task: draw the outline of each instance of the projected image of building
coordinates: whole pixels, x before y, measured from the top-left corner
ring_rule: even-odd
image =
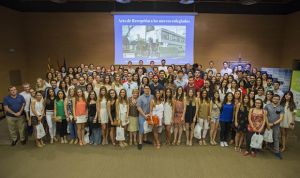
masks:
[[[172,58],[176,59],[185,56],[185,47],[186,37],[185,39],[186,30],[185,26],[127,26],[123,27],[123,38],[122,42],[123,50],[123,57],[126,58],[159,58],[163,57],[168,58]]]

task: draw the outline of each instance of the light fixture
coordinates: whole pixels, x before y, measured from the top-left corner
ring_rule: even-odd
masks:
[[[193,4],[194,2],[194,0],[180,0],[179,3],[184,4]]]
[[[258,0],[240,0],[240,3],[243,5],[253,5],[258,3]]]
[[[130,0],[116,0],[116,2],[125,4],[126,3],[130,3],[132,1]]]
[[[67,0],[50,0],[51,2],[59,4],[62,4],[67,2]]]

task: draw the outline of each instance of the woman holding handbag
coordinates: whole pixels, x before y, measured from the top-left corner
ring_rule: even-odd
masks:
[[[164,109],[164,104],[162,100],[160,91],[159,90],[155,90],[154,94],[154,98],[151,100],[150,105],[150,115],[153,125],[153,126],[154,146],[158,149],[160,149],[160,141],[159,137],[161,132],[162,121]]]
[[[64,107],[65,105],[65,113],[67,118],[70,134],[70,140],[69,144],[76,144],[78,143],[77,132],[77,128],[76,123],[74,119],[73,107],[73,103],[75,103],[75,89],[72,87],[70,87],[68,91],[68,95],[65,100]]]
[[[236,130],[235,143],[235,151],[240,151],[241,153],[241,146],[243,142],[245,134],[247,133],[248,120],[248,116],[250,108],[250,100],[248,95],[245,95],[243,98],[242,103],[238,103],[236,107],[235,114],[235,118],[234,122]]]
[[[129,98],[129,123],[128,127],[129,135],[129,145],[132,145],[134,142],[134,145],[137,145],[137,131],[139,130],[138,125],[138,119],[139,113],[137,109],[137,100],[139,95],[139,91],[138,89],[134,89],[132,92],[132,97]]]
[[[75,100],[75,102],[73,106],[74,120],[76,121],[77,127],[77,132],[79,140],[79,145],[82,146],[87,144],[84,141],[85,125],[87,121],[87,103],[85,99],[83,91],[80,89],[78,89],[76,93]]]
[[[46,146],[45,145],[42,140],[42,138],[38,138],[37,133],[37,125],[41,123],[42,123],[43,119],[45,119],[44,106],[42,93],[39,91],[37,91],[36,94],[35,99],[32,99],[31,101],[30,112],[32,125],[34,129],[34,133],[36,146],[40,148],[44,146]]]
[[[248,123],[249,121],[248,127],[248,131],[246,139],[246,151],[244,152],[244,156],[248,156],[250,153],[252,157],[255,157],[256,155],[256,149],[250,147],[252,136],[256,133],[260,134],[263,133],[266,121],[266,117],[267,113],[263,108],[263,101],[260,99],[256,99],[255,102],[255,107],[250,109],[248,117]]]
[[[61,90],[60,89],[57,93],[57,97],[55,101],[54,108],[54,121],[55,119],[57,129],[55,129],[59,132],[60,138],[61,143],[68,143],[67,140],[66,135],[67,137],[67,123],[66,116],[64,108],[65,93]]]
[[[120,127],[123,127],[124,129],[124,136],[125,134],[125,130],[126,132],[129,121],[128,118],[129,110],[128,101],[125,88],[120,90],[120,91],[118,100],[116,101],[117,113],[118,120],[120,121]],[[122,147],[123,147],[127,146],[127,142],[126,144],[125,140],[121,140],[123,141],[119,141],[119,145]]]
[[[184,105],[185,109],[185,119],[186,137],[186,145],[188,146],[192,146],[192,142],[194,131],[196,119],[198,111],[198,101],[195,95],[195,91],[193,89],[189,89],[187,92],[187,94]]]
[[[165,95],[164,110],[164,122],[166,133],[166,144],[169,145],[170,145],[171,141],[171,126],[173,121],[174,113],[174,101],[173,97],[172,90],[171,88],[167,88],[165,91]]]
[[[211,124],[210,133],[210,144],[213,145],[217,145],[216,141],[215,141],[219,125],[220,111],[222,103],[220,97],[219,91],[216,91],[215,90],[213,99],[211,100],[210,109],[211,117],[211,121],[210,126]]]
[[[103,145],[107,144],[108,130],[108,117],[107,100],[107,91],[106,87],[102,86],[100,89],[99,98],[97,104],[98,102],[97,110],[98,114],[99,118],[98,116],[99,123],[101,123],[102,142],[102,146]]]
[[[296,106],[295,102],[294,101],[293,93],[291,91],[287,91],[282,98],[280,103],[284,108],[284,114],[283,119],[280,124],[281,132],[281,143],[282,145],[281,152],[284,152],[286,147],[287,135],[288,131],[292,129],[294,129],[296,113],[297,113]]]
[[[87,98],[88,110],[88,116],[89,134],[90,134],[89,137],[90,144],[92,144],[96,145],[100,144],[101,140],[100,135],[101,137],[101,133],[100,127],[98,122],[97,105],[97,96],[95,91],[90,91]]]
[[[174,139],[172,144],[175,145],[175,144],[180,145],[181,141],[181,139],[183,128],[185,112],[184,97],[184,90],[181,86],[177,88],[175,96],[174,107],[174,116],[173,120],[174,126]],[[177,136],[178,134],[178,138]]]
[[[198,113],[198,121],[202,129],[201,136],[201,138],[199,142],[199,145],[207,145],[205,140],[207,132],[208,128],[209,130],[209,125],[211,118],[210,107],[211,109],[210,103],[211,105],[209,97],[207,90],[203,89],[204,90],[201,90],[199,103],[198,106],[199,106]]]
[[[121,123],[119,122],[121,121],[117,120],[117,116],[116,109],[117,111],[116,103],[118,99],[117,96],[116,91],[114,89],[110,89],[108,92],[108,98],[107,105],[108,117],[110,121],[108,125],[109,125],[110,132],[109,130],[110,135],[110,139],[113,145],[115,146],[116,144],[116,139],[115,141],[116,133],[116,126],[117,126]]]

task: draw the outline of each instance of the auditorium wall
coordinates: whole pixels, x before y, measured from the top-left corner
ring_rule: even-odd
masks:
[[[0,28],[1,32],[1,49],[0,53],[1,61],[1,77],[5,79],[5,83],[8,82],[8,72],[9,66],[22,70],[23,81],[34,82],[37,77],[44,77],[47,67],[48,57],[49,55],[53,66],[57,67],[57,60],[61,65],[65,56],[67,64],[93,63],[96,65],[109,65],[114,63],[114,37],[113,16],[109,13],[25,13],[17,12],[1,7],[0,9],[1,17],[6,23],[2,23],[5,28]],[[216,64],[217,68],[221,69],[222,61],[229,59],[235,59],[239,57],[249,60],[257,67],[267,66],[274,67],[291,67],[292,59],[300,57],[299,50],[299,24],[296,19],[299,19],[299,13],[284,15],[247,15],[225,14],[200,14],[196,16],[195,23],[195,41],[194,50],[195,62],[202,64],[206,67],[209,60],[214,60]],[[8,46],[15,46],[19,48],[16,52],[12,54],[7,52]],[[6,93],[6,83],[1,89],[0,97]]]
[[[285,20],[285,31],[283,39],[284,39],[284,42],[282,54],[282,59],[280,65],[280,66],[289,68],[293,63],[293,60],[297,59],[300,60],[300,12],[296,12],[287,16]]]
[[[0,89],[0,98],[1,96],[0,102],[2,101],[2,97],[7,94],[7,90],[10,83],[9,72],[12,71],[20,70],[22,80],[24,81],[28,79],[27,70],[26,63],[27,65],[27,57],[24,44],[24,35],[22,19],[22,13],[17,12],[0,6],[0,23],[1,21],[0,30],[0,76],[1,80]]]

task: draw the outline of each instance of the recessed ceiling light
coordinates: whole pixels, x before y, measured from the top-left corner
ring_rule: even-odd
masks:
[[[116,2],[121,3],[130,3],[132,1],[130,0],[116,0]]]
[[[240,0],[240,3],[243,5],[253,5],[258,3],[258,1],[256,0]]]
[[[180,0],[179,3],[184,4],[193,4],[194,2],[194,0]]]

